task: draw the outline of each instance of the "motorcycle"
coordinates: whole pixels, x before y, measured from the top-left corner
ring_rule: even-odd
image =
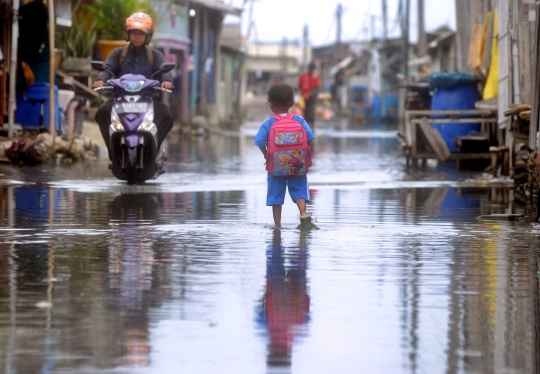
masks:
[[[126,74],[117,79],[113,76],[103,87],[94,90],[108,90],[113,92],[114,102],[111,113],[111,123],[109,127],[111,156],[112,162],[111,169],[113,174],[117,179],[126,180],[128,185],[132,185],[151,179],[156,179],[163,171],[164,150],[158,147],[158,130],[154,122],[154,112],[153,99],[158,91],[171,92],[170,90],[161,88],[159,81],[152,79],[175,68],[175,64],[165,63],[153,74],[151,79],[146,79],[143,75]],[[104,63],[100,61],[92,61],[91,65],[98,71],[108,71]]]

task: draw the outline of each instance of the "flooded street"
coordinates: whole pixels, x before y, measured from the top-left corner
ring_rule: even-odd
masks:
[[[287,197],[283,212],[284,229],[273,231],[271,209],[265,206],[266,190],[264,160],[253,140],[258,124],[252,123],[239,132],[214,134],[208,139],[186,139],[170,134],[167,173],[144,185],[131,187],[112,178],[105,159],[81,165],[29,168],[0,165],[0,356],[1,372],[12,373],[530,373],[540,372],[540,283],[540,227],[529,220],[512,222],[482,220],[477,217],[494,213],[525,213],[525,209],[508,201],[511,193],[503,181],[494,182],[477,173],[456,171],[454,167],[429,162],[425,169],[406,173],[405,160],[399,157],[396,130],[382,126],[357,127],[340,124],[317,127],[314,163],[309,175],[312,198],[307,210],[317,218],[320,231],[299,232],[297,207]]]

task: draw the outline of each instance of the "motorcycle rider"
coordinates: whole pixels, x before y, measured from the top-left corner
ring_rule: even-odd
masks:
[[[105,62],[107,71],[101,71],[92,87],[97,88],[103,87],[107,81],[112,78],[112,71],[116,78],[126,74],[139,74],[144,76],[148,79],[152,79],[152,74],[160,68],[166,61],[164,55],[159,51],[148,46],[153,35],[154,29],[153,19],[145,13],[140,12],[134,14],[127,18],[124,28],[126,41],[130,42],[129,47],[119,47],[112,51]],[[154,122],[158,130],[158,147],[160,147],[173,125],[173,116],[168,107],[160,101],[154,99]],[[110,139],[109,128],[111,121],[111,113],[114,99],[108,99],[97,111],[95,118],[107,147],[111,159]],[[173,89],[172,76],[169,72],[161,75],[162,89]]]

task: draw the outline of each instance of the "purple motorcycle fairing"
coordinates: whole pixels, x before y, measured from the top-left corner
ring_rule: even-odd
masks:
[[[122,83],[122,81],[126,80],[131,81],[145,81],[145,82],[141,88],[141,90],[143,90],[151,88],[160,85],[159,81],[155,80],[146,79],[143,75],[127,74],[124,75],[117,79],[113,79],[108,81],[108,84],[117,88],[124,89],[124,87]]]
[[[134,134],[130,134],[125,137],[125,140],[128,147],[133,148],[137,147],[139,142],[139,136]]]
[[[133,103],[146,104],[150,107],[152,103],[152,99],[137,95],[139,92],[128,92],[124,90],[123,81],[145,81],[140,90],[141,91],[160,85],[159,81],[153,80],[147,80],[143,75],[127,74],[117,79],[109,80],[108,84],[125,92],[125,96],[119,96],[114,98],[115,108],[120,121],[127,132],[135,132],[141,124],[144,118],[146,113],[132,113],[128,112],[126,113],[121,109],[123,103]],[[125,138],[129,147],[134,147],[138,145],[136,135],[131,135]],[[139,96],[137,100],[136,96]]]
[[[122,111],[122,103],[128,103],[147,104],[150,109],[152,102],[151,98],[142,97],[140,95],[138,99],[132,98],[128,99],[124,96],[120,97],[116,97],[114,100],[115,105],[115,109],[120,120],[126,131],[130,132],[132,131],[136,131],[141,124],[147,112],[139,113],[126,113]]]

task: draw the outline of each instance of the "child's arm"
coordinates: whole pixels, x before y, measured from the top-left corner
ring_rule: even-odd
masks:
[[[263,154],[265,159],[267,159],[268,155],[268,152],[266,147],[259,147],[259,148]]]

